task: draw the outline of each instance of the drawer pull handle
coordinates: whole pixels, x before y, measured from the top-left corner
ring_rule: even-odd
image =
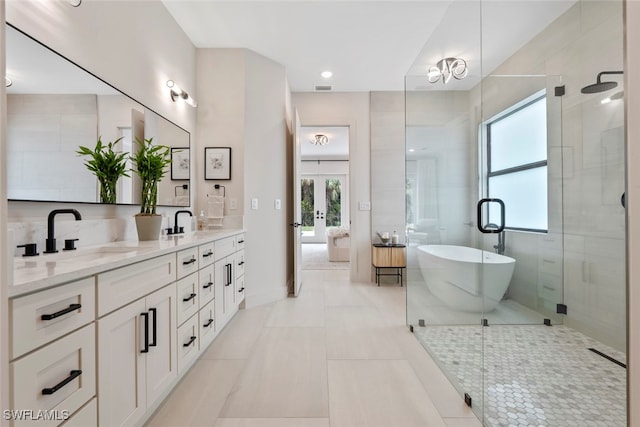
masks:
[[[139,351],[142,353],[148,353],[149,351],[149,313],[145,312],[146,313],[140,313],[141,317],[144,317],[144,348]]]
[[[240,266],[244,265],[244,261],[242,261],[238,263],[238,266]]]
[[[191,336],[188,342],[183,344],[183,347],[189,347],[191,344],[195,342],[196,338],[196,336]]]
[[[214,283],[212,282],[208,282],[207,284],[203,286],[203,289],[207,289],[211,287],[211,285],[212,287]]]
[[[188,261],[183,261],[183,265],[187,265],[192,264],[196,262],[196,258],[194,257],[193,257]]]
[[[208,252],[204,254],[203,253],[203,258],[206,258],[213,255],[213,253],[210,249],[209,252]]]
[[[41,315],[41,320],[51,320],[69,313],[73,311],[78,310],[81,308],[81,304],[70,304],[68,308],[59,311],[52,314],[45,314]]]
[[[547,259],[543,259],[543,262],[553,264],[555,264],[555,261],[553,260]]]
[[[67,378],[62,381],[54,386],[50,388],[46,388],[42,389],[42,395],[51,395],[53,394],[78,377],[82,374],[82,370],[72,370]]]
[[[212,325],[210,324],[212,324],[214,320],[210,318],[211,319],[208,319],[207,323],[206,323],[202,326],[206,328],[208,327]]]
[[[152,342],[149,343],[149,347],[153,347],[157,346],[157,309],[155,308],[150,308],[149,311],[153,314],[152,319]]]
[[[245,288],[243,287],[239,289],[238,292],[241,293],[243,292]]]
[[[240,244],[244,243],[244,239],[240,240],[236,243]]]
[[[189,297],[185,298],[183,298],[183,302],[188,302],[195,298],[197,294],[193,293],[191,293]]]
[[[543,285],[543,288],[551,291],[555,291],[555,288],[554,287],[546,286],[548,285]]]

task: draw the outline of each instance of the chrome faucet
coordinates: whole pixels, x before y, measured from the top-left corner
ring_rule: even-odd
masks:
[[[505,234],[504,230],[498,233],[498,244],[493,246],[494,249],[497,254],[503,255],[505,251]],[[487,229],[492,228],[497,230],[500,228],[497,224],[493,223],[487,223],[484,228]]]
[[[45,243],[45,249],[44,253],[57,253],[58,251],[56,247],[56,241],[54,233],[54,219],[57,214],[73,214],[76,221],[80,220],[82,219],[80,214],[77,210],[73,209],[60,209],[56,210],[52,210],[48,215],[47,226],[48,224],[47,233],[47,237]]]
[[[179,210],[175,212],[174,225],[174,234],[184,233],[182,232],[184,231],[180,229],[183,228],[178,226],[178,215],[181,213],[187,213],[192,217],[193,215],[191,211],[187,210]]]

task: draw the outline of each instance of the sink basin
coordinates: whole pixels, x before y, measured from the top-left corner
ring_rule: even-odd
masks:
[[[72,251],[61,251],[55,254],[44,254],[42,259],[46,261],[65,262],[88,262],[135,252],[138,248],[128,247],[122,247],[114,246],[112,247],[107,246],[103,247],[99,247],[83,249],[82,248]]]

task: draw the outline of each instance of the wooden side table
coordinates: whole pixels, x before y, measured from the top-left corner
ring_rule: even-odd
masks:
[[[403,269],[406,268],[405,244],[390,245],[380,244],[373,244],[372,249],[372,264],[375,268],[376,280],[377,285],[380,286],[380,276],[396,276],[401,286],[403,286]],[[395,269],[395,273],[381,273],[381,269]]]

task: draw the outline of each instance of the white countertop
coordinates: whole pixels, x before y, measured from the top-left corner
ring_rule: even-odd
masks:
[[[27,294],[117,268],[212,241],[235,235],[245,230],[239,229],[224,229],[212,231],[200,231],[182,235],[172,236],[164,236],[155,241],[139,241],[135,240],[118,242],[92,247],[80,247],[74,251],[64,251],[54,254],[43,254],[33,257],[13,257],[13,285],[8,287],[10,298]]]

